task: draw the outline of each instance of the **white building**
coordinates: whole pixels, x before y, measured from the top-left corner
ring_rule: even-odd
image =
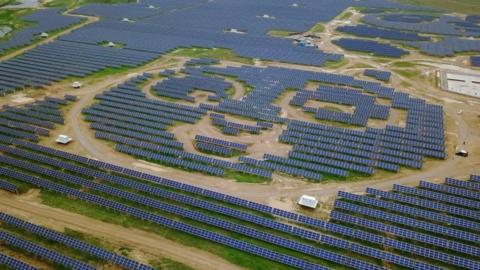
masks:
[[[314,209],[316,208],[318,204],[318,200],[314,197],[306,195],[302,195],[299,200],[298,203],[299,205]]]
[[[72,137],[71,139],[70,137],[66,135],[61,134],[57,137],[56,141],[57,143],[62,144],[67,144],[71,142],[72,141]]]
[[[476,74],[472,73],[471,74],[457,71],[443,70],[440,73],[440,86],[443,90],[474,97],[480,98],[480,74]]]
[[[80,82],[76,81],[74,82],[73,82],[71,86],[73,86],[71,87],[77,89],[83,86],[82,85]]]

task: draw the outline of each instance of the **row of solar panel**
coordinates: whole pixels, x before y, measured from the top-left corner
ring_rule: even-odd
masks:
[[[152,222],[156,224],[184,232],[198,236],[202,238],[235,248],[256,255],[275,261],[303,269],[306,267],[309,269],[329,269],[321,266],[315,266],[301,259],[271,251],[267,249],[249,244],[248,243],[202,229],[177,221],[172,220],[159,215],[152,214],[143,210],[100,197],[100,196],[90,194],[58,184],[39,178],[16,172],[9,169],[0,168],[0,174],[4,175],[44,188],[60,193],[78,198],[78,199],[93,203],[106,208],[128,214],[133,217]]]
[[[343,48],[343,49],[362,52],[366,52],[371,53],[377,56],[390,57],[395,58],[399,58],[409,53],[408,52],[400,48],[391,45],[386,43],[382,43],[375,41],[360,39],[355,39],[341,38],[333,41],[334,44]]]
[[[0,212],[0,219],[2,222],[19,229],[25,230],[47,240],[56,242],[62,245],[88,254],[105,261],[111,262],[127,269],[138,270],[153,270],[154,268],[137,262],[132,260],[87,243],[74,238],[40,226],[36,225],[6,214]]]
[[[196,135],[195,138],[196,141],[206,142],[207,143],[214,144],[228,148],[236,149],[237,150],[244,151],[247,149],[247,145],[245,144],[232,142],[214,138],[200,135]]]
[[[220,198],[225,198],[225,195],[224,195]],[[213,193],[212,196],[214,195]],[[260,209],[262,209],[261,207]],[[176,186],[176,185],[175,184],[175,186]],[[215,196],[216,198],[216,195]],[[268,212],[268,209],[267,210]]]
[[[69,182],[84,186],[114,195],[115,196],[120,196],[134,200],[138,203],[146,203],[156,208],[164,205],[161,209],[168,211],[172,211],[177,214],[184,215],[186,210],[182,210],[178,207],[174,208],[171,206],[165,209],[166,205],[145,198],[137,200],[126,194],[129,192],[123,192],[106,187],[100,188],[101,184],[94,183],[87,180],[83,180],[79,178],[52,170],[39,168],[35,169],[36,165],[32,165],[21,161],[17,163],[12,160],[9,163],[7,158],[2,158],[2,162],[7,162],[12,165],[19,166],[24,169],[34,170],[34,171]],[[308,253],[309,248],[305,245],[302,249],[300,245],[290,241],[286,241],[269,234],[260,234],[252,232],[255,237],[263,240],[273,242],[278,245],[282,245],[288,248]],[[251,222],[257,223],[275,229],[279,229],[288,233],[292,231],[293,227],[289,225],[282,225],[274,221],[268,221],[264,218],[256,217],[246,214],[237,214],[239,218],[245,219]],[[362,269],[366,264],[350,259],[346,261],[344,257],[341,261],[341,256],[326,253],[330,256],[325,257],[320,253],[311,251],[311,255],[317,256],[328,260],[332,260],[338,263],[353,266]],[[324,236],[322,237],[316,236],[315,240],[324,242],[333,246],[355,246],[360,245],[347,242],[342,240]],[[193,216],[197,219],[201,218],[203,223],[207,223],[212,222],[218,226],[226,227],[232,229],[233,225],[229,225],[224,222],[220,225],[211,218],[202,218],[202,214]],[[226,210],[220,211],[221,208],[212,204],[204,203],[194,204],[194,205],[203,207],[212,208],[222,213],[231,215],[233,210]],[[192,200],[186,198],[182,195],[173,195],[171,192],[168,196],[163,190],[160,194],[157,189],[156,195],[161,194],[175,200],[179,200],[179,196],[184,197],[181,201],[192,204]],[[123,179],[122,182],[125,186],[127,180],[130,182],[129,187],[134,188],[138,188],[139,184],[132,181]],[[309,232],[298,228],[294,230],[296,235],[308,235]],[[246,228],[241,229],[239,225],[239,233],[247,233],[250,231]],[[148,190],[149,194],[153,192],[151,187],[145,187],[141,190]],[[119,179],[110,177],[110,182],[113,179]],[[120,184],[120,181],[115,181],[116,184]],[[331,259],[332,256],[337,259]]]
[[[229,157],[233,156],[233,152],[232,148],[228,148],[214,144],[202,142],[200,141],[196,141],[195,144],[196,148],[203,152],[217,154],[222,156]]]
[[[391,72],[378,70],[372,69],[365,69],[364,71],[364,75],[367,76],[372,77],[379,80],[387,82],[390,80],[391,76]]]

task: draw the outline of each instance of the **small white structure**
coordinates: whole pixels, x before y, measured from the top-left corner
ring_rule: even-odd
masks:
[[[228,32],[238,34],[246,34],[246,32],[235,28],[230,28],[232,29],[227,29],[226,32]]]
[[[106,46],[109,47],[114,47],[117,45],[115,43],[110,41],[111,42],[108,42]]]
[[[76,81],[74,82],[73,82],[71,86],[73,86],[71,87],[77,89],[83,86],[82,85],[80,82]]]
[[[148,8],[150,9],[154,9],[156,7],[153,5],[149,5]]]
[[[293,3],[292,6],[294,7],[298,7],[298,3]]]
[[[44,32],[43,31],[40,35],[41,38],[48,38],[49,37],[48,33]]]
[[[298,203],[299,205],[314,209],[316,208],[318,204],[318,200],[314,197],[306,195],[302,195],[299,200]]]
[[[65,144],[63,145],[70,143],[72,141],[72,137],[71,139],[70,137],[66,135],[61,134],[57,137],[56,142],[60,144]]]
[[[468,157],[469,154],[467,150],[463,149],[461,149],[455,152],[457,153],[454,153],[458,156],[464,157]]]

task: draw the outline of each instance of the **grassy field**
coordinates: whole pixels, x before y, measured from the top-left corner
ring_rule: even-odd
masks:
[[[322,23],[318,23],[312,27],[309,31],[309,32],[314,33],[320,33],[324,32],[325,28],[325,27]]]
[[[0,0],[0,7],[2,7],[8,5],[12,5],[16,3],[16,0]]]
[[[349,63],[347,59],[346,58],[342,58],[342,60],[338,61],[327,61],[324,65],[323,67],[329,69],[336,69],[344,66],[348,64]]]
[[[352,12],[348,11],[344,13],[338,18],[341,20],[346,20],[350,18],[353,14]]]
[[[444,10],[451,12],[456,12],[468,14],[476,14],[480,13],[480,2],[477,0],[395,0],[400,3],[415,5],[431,7]]]
[[[134,3],[137,1],[135,0],[54,0],[44,5],[47,7],[59,7],[67,9],[71,9],[79,6],[91,3],[103,3],[107,4],[126,3]]]
[[[30,22],[25,21],[20,18],[30,13],[33,10],[27,9],[0,9],[0,25],[3,26],[8,26],[12,28],[12,32],[10,32],[7,36],[16,30],[20,29],[30,24]],[[8,4],[8,1],[2,0],[0,0],[0,6],[2,6],[2,2],[4,4]]]
[[[270,36],[275,37],[287,37],[292,35],[296,33],[296,32],[285,30],[271,30],[266,33]]]

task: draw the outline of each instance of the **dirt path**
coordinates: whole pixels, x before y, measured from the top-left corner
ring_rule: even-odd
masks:
[[[60,231],[69,228],[99,238],[103,238],[111,243],[122,247],[126,246],[149,255],[154,258],[159,256],[166,257],[184,264],[194,269],[205,270],[219,269],[232,270],[237,270],[244,269],[230,263],[215,255],[192,247],[188,247],[162,237],[161,236],[136,229],[128,228],[96,220],[80,215],[43,205],[39,203],[37,198],[32,198],[31,193],[26,196],[16,196],[0,191],[0,211],[29,221],[41,225]],[[134,259],[141,260],[139,257]]]

